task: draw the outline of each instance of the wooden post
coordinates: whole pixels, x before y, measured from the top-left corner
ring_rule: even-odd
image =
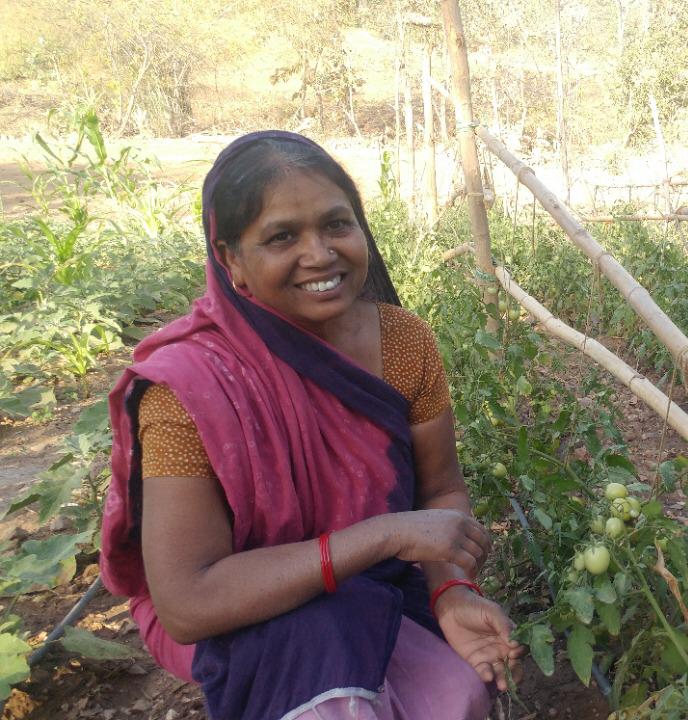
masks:
[[[464,31],[459,6],[457,0],[441,0],[441,8],[451,67],[452,94],[460,121],[457,127],[463,168],[464,172],[468,206],[475,247],[479,286],[483,294],[487,286],[494,282],[494,273],[489,228],[484,200],[484,196],[474,130],[474,123],[470,87],[470,76]],[[497,318],[488,317],[487,332],[496,333],[499,325]]]
[[[429,227],[434,228],[438,217],[435,151],[434,124],[432,99],[431,76],[431,57],[432,49],[429,43],[425,43],[423,54],[422,71],[422,87],[424,122],[424,130],[423,134],[425,158],[425,199],[426,213]]]

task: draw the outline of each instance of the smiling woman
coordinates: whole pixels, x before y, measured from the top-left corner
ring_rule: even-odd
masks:
[[[472,517],[456,454],[447,383],[432,333],[424,322],[402,309],[370,232],[356,188],[344,170],[317,145],[298,135],[273,131],[245,136],[228,147],[218,158],[204,185],[204,224],[208,246],[207,291],[189,314],[138,345],[134,363],[111,394],[113,429],[113,478],[105,511],[102,560],[103,579],[114,593],[131,597],[131,609],[151,654],[171,673],[202,684],[212,720],[300,720],[358,718],[393,720],[476,720],[488,715],[490,689],[506,689],[507,664],[518,674],[519,645],[509,639],[512,624],[496,604],[482,597],[473,581],[489,550],[488,533]]]

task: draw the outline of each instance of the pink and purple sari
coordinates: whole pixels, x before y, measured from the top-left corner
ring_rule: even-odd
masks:
[[[311,142],[287,133],[259,133],[237,140],[220,155],[204,184],[204,223],[208,248],[207,293],[194,303],[192,312],[143,341],[135,350],[133,363],[109,396],[113,430],[112,481],[104,512],[101,568],[105,584],[114,594],[132,597],[132,606],[152,609],[143,566],[140,539],[142,485],[140,447],[137,440],[138,403],[148,384],[163,383],[170,387],[194,421],[233,515],[234,552],[311,539],[378,514],[410,510],[414,507],[414,474],[407,401],[394,388],[361,368],[316,337],[300,329],[251,298],[237,293],[214,251],[214,224],[210,200],[223,168],[252,138],[269,136]],[[412,621],[439,638],[442,634],[428,610],[428,594],[419,568],[394,558],[342,583],[334,595],[322,594],[297,609],[263,623],[199,642],[194,649],[192,676],[202,686],[212,719],[290,720],[316,706],[326,709],[343,697],[374,702],[386,682],[386,675],[402,623]],[[447,714],[447,718],[483,718],[487,694],[480,683],[484,698],[478,698],[479,714]],[[465,680],[475,687],[477,675],[467,666]],[[165,634],[158,624],[149,636]]]

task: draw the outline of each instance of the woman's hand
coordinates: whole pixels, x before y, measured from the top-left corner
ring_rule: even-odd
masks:
[[[392,514],[395,523],[394,536],[397,550],[394,554],[400,559],[415,562],[441,561],[451,563],[462,568],[467,575],[474,578],[490,550],[490,536],[482,525],[465,513],[454,510],[419,510],[411,512]]]
[[[484,682],[495,681],[498,689],[505,692],[508,688],[506,666],[508,665],[514,682],[520,682],[522,671],[519,659],[525,652],[525,648],[510,638],[514,626],[498,604],[480,596],[465,587],[454,587],[444,592],[438,600],[435,609],[441,629],[449,645],[473,667]]]

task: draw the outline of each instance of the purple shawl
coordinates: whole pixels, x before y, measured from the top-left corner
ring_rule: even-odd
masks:
[[[317,337],[297,327],[256,300],[236,292],[214,249],[213,192],[224,167],[251,141],[269,136],[309,144],[302,136],[275,131],[244,136],[222,151],[206,179],[203,192],[204,220],[208,253],[206,294],[194,303],[193,311],[141,342],[134,352],[134,361],[109,396],[113,431],[112,480],[104,511],[101,569],[105,584],[115,595],[148,595],[140,547],[141,473],[137,426],[138,402],[149,383],[168,384],[193,419],[233,513],[234,552],[314,538],[326,530],[337,530],[376,514],[413,509],[414,479],[407,402],[391,385],[365,371]],[[392,559],[342,584],[336,594],[320,596],[301,607],[265,623],[199,642],[194,660],[193,675],[202,684],[212,719],[278,720],[316,696],[337,688],[357,688],[373,692],[382,684],[403,611],[435,632],[439,630],[427,611],[427,594],[418,569]]]

